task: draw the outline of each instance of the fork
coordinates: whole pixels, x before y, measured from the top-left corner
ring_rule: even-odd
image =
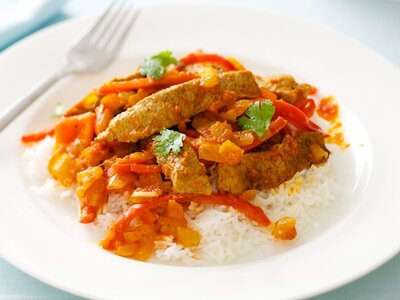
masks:
[[[67,51],[65,63],[52,75],[40,83],[24,96],[16,101],[16,103],[0,115],[0,132],[5,128],[21,113],[41,95],[56,82],[67,75],[74,73],[93,72],[100,71],[111,63],[115,57],[127,34],[140,12],[137,8],[133,10],[131,6],[120,0],[114,0],[103,13],[96,22],[83,37],[82,37]]]

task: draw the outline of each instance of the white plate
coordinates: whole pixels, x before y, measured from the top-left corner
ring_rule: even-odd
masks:
[[[399,187],[400,177],[397,169],[400,165],[398,131],[398,87],[400,83],[400,72],[380,56],[356,42],[324,28],[260,10],[253,10],[220,6],[172,6],[168,7],[145,7],[114,65],[99,74],[67,77],[37,101],[0,135],[0,187],[2,194],[0,201],[0,255],[22,270],[47,283],[70,292],[93,298],[111,298],[118,299],[149,296],[166,299],[190,299],[222,298],[239,299],[264,296],[272,299],[308,297],[338,287],[365,274],[394,256],[400,249]],[[265,74],[286,72],[317,86],[322,94],[334,94],[340,104],[347,135],[352,145],[348,151],[333,156],[336,175],[342,187],[343,196],[333,206],[322,229],[309,241],[280,254],[241,264],[213,267],[178,267],[137,262],[118,257],[101,250],[85,226],[78,223],[73,212],[57,209],[57,204],[45,204],[31,195],[23,175],[22,152],[24,148],[18,140],[22,133],[44,126],[57,101],[72,103],[92,88],[111,77],[128,73],[145,57],[164,49],[184,53],[198,48],[239,57],[257,72]],[[1,110],[25,92],[39,80],[57,68],[68,45],[93,19],[85,18],[65,22],[34,35],[16,45],[0,56]]]

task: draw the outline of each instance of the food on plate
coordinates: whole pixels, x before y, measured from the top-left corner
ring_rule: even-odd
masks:
[[[295,239],[299,231],[297,226],[306,223],[302,218],[316,207],[326,205],[334,198],[335,190],[328,163],[330,152],[324,143],[328,135],[311,119],[317,107],[315,98],[316,88],[308,84],[300,84],[290,75],[272,76],[264,80],[247,70],[235,59],[199,51],[178,59],[166,50],[145,60],[135,73],[125,78],[115,78],[92,91],[42,131],[23,135],[23,143],[36,143],[26,155],[37,161],[41,150],[51,148],[47,163],[48,172],[54,181],[66,191],[74,190],[79,202],[80,223],[94,223],[99,228],[105,228],[104,236],[100,243],[101,247],[122,256],[140,260],[152,260],[215,263],[231,261],[246,255],[262,244],[281,243]]]
[[[227,72],[215,75],[218,81],[218,85],[211,87],[202,84],[201,79],[194,79],[184,83],[171,86],[145,98],[129,109],[121,113],[112,120],[106,130],[97,137],[98,142],[103,140],[111,142],[116,140],[120,142],[136,142],[153,134],[159,132],[164,128],[169,128],[208,109],[214,102],[222,100],[224,95],[229,94],[234,95],[235,98],[254,98],[260,96],[260,92],[252,74],[250,71],[239,71],[235,72]]]
[[[219,191],[228,193],[239,194],[251,189],[269,189],[274,188],[293,177],[298,172],[308,168],[312,165],[318,165],[324,163],[328,158],[329,152],[325,146],[322,134],[318,133],[310,133],[306,132],[296,136],[286,135],[280,143],[274,144],[268,151],[251,152],[243,154],[239,163],[234,165],[225,163],[218,165],[218,187]]]
[[[329,137],[327,138],[327,142],[338,145],[341,149],[347,149],[350,145],[345,139],[343,131],[343,126],[340,120],[339,115],[339,108],[338,104],[333,96],[329,96],[320,100],[316,111],[321,118],[329,122],[330,125],[328,131]]]

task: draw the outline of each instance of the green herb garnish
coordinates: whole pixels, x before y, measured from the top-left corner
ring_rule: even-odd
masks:
[[[172,52],[170,51],[163,51],[153,56],[152,57],[147,59],[144,62],[142,66],[141,64],[140,70],[141,74],[155,79],[159,79],[163,76],[166,71],[168,66],[172,64],[179,65],[180,63],[176,58],[172,56]]]
[[[238,124],[245,130],[249,130],[253,131],[260,137],[264,136],[269,127],[272,117],[275,111],[275,108],[272,102],[268,100],[261,102],[259,101],[249,105],[244,117],[243,116],[238,119]]]
[[[171,151],[174,155],[177,155],[180,151],[183,146],[183,141],[186,136],[183,134],[176,131],[167,129],[163,129],[153,140],[155,141],[154,146],[156,150],[156,154],[163,157],[167,157]]]

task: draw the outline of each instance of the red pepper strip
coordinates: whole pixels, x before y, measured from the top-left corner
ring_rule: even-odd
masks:
[[[175,195],[167,194],[148,201],[130,206],[120,218],[109,227],[106,237],[99,243],[103,248],[111,250],[113,249],[116,241],[135,218],[140,216],[149,210],[162,205],[171,199],[173,199],[178,202],[195,202],[230,206],[238,211],[244,213],[249,218],[257,222],[262,226],[269,226],[271,222],[260,207],[254,205],[233,195],[212,194],[212,195],[180,194]]]
[[[192,129],[188,129],[186,126],[186,123],[190,122],[190,119],[186,119],[180,122],[179,122],[177,126],[179,131],[190,137],[195,138],[199,138],[200,136],[200,135],[197,131]]]
[[[47,136],[53,136],[54,134],[55,126],[59,119],[58,117],[57,119],[55,119],[41,131],[29,133],[22,136],[21,139],[22,142],[25,143],[37,142],[42,140]]]
[[[98,208],[97,208],[93,206],[88,206],[81,204],[80,221],[80,222],[85,224],[90,223],[94,221],[97,215]]]
[[[161,166],[157,165],[148,165],[132,163],[113,163],[112,168],[115,172],[120,173],[128,173],[147,174],[160,173],[163,171],[162,170]]]
[[[38,142],[39,141],[43,140],[46,136],[55,134],[54,133],[54,127],[51,131],[43,130],[38,132],[34,132],[26,134],[21,137],[21,141],[24,143]]]
[[[278,100],[277,95],[272,92],[271,92],[265,88],[260,87],[262,88],[260,88],[261,95],[262,97],[273,100]]]
[[[198,77],[198,75],[193,73],[179,72],[171,72],[163,75],[162,79],[142,78],[136,78],[131,80],[125,81],[115,81],[109,82],[100,87],[99,92],[103,94],[115,93],[135,90],[141,88],[146,88],[162,86],[169,86],[189,81],[193,79]]]
[[[225,195],[221,194],[203,195],[183,194],[179,194],[174,197],[174,201],[181,202],[192,202],[190,201],[201,203],[231,206],[238,211],[243,213],[249,218],[255,221],[262,226],[268,226],[271,222],[260,207],[254,205],[247,201],[241,199],[234,195],[230,194]]]
[[[194,202],[210,204],[231,206],[238,211],[243,213],[253,220],[257,222],[262,226],[268,226],[271,222],[260,207],[254,205],[247,201],[241,199],[234,195],[230,194],[225,195],[221,194],[204,195],[190,194],[175,194],[177,195],[166,194],[149,201],[132,205],[117,222],[113,224],[114,226],[127,227],[133,219],[141,215],[148,210],[159,206],[171,199],[181,203],[186,202]]]
[[[312,117],[315,112],[316,108],[316,105],[313,99],[308,99],[299,105],[297,105],[308,117]]]
[[[165,203],[174,197],[171,194],[167,194],[142,203],[134,204],[128,208],[125,212],[116,222],[112,223],[108,230],[106,237],[99,243],[104,249],[112,250],[115,242],[124,231],[126,227],[128,227],[132,220],[140,216],[149,210],[160,206]]]
[[[322,134],[322,129],[308,118],[306,114],[297,107],[282,100],[276,100],[270,99],[275,107],[275,113],[279,116],[281,116],[298,128],[304,130],[321,132]]]
[[[282,117],[278,116],[276,119],[271,122],[269,128],[265,134],[261,137],[255,138],[252,144],[244,146],[241,146],[242,149],[246,151],[250,151],[252,149],[256,147],[274,135],[284,128],[287,125],[288,121]]]
[[[191,53],[186,56],[180,59],[180,60],[184,65],[179,66],[178,69],[182,70],[185,65],[187,65],[197,63],[214,63],[219,65],[228,71],[236,70],[235,66],[230,62],[226,59],[219,55],[215,54],[199,54]]]
[[[169,200],[173,198],[173,194],[165,194],[167,195],[162,195],[151,200],[144,202],[136,204],[133,204],[124,214],[122,218],[122,220],[117,221],[117,225],[120,221],[120,225],[125,228],[126,227],[137,217],[142,215],[144,213],[149,210],[160,206],[165,203]]]

